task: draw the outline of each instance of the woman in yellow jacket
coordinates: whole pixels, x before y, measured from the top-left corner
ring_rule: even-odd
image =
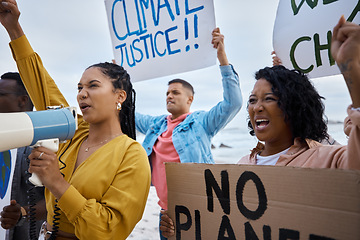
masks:
[[[35,148],[29,157],[30,161],[29,171],[37,174],[45,187],[46,205],[48,213],[44,231],[47,239],[117,239],[126,239],[143,214],[150,185],[150,169],[145,151],[139,143],[135,141],[134,114],[134,91],[128,74],[123,68],[111,63],[99,63],[91,66],[85,70],[78,84],[78,91],[77,100],[83,115],[78,115],[78,128],[72,140],[60,145],[57,155],[44,147]],[[18,20],[20,13],[15,0],[1,1],[0,12],[0,21],[6,29],[11,39],[10,47],[25,85],[37,110],[45,110],[47,106],[62,105],[67,108],[68,104],[54,82],[45,69],[39,56],[34,52],[22,30]],[[59,163],[58,159],[63,162],[59,171]]]

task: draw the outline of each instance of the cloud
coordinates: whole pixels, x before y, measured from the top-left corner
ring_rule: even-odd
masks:
[[[71,104],[76,105],[76,86],[85,68],[92,64],[112,60],[113,56],[104,2],[97,0],[76,1],[20,0],[18,4],[21,12],[20,21],[34,49],[42,58],[44,64],[50,74],[54,78],[60,89]],[[246,101],[253,85],[255,71],[262,67],[272,65],[272,60],[270,54],[272,50],[272,32],[277,8],[278,0],[254,0],[250,1],[236,0],[214,0],[216,21],[225,36],[225,46],[229,60],[234,66],[240,77],[244,100],[244,105],[238,117],[246,118]],[[165,114],[165,94],[167,87],[167,82],[171,79],[177,77],[186,79],[194,85],[196,93],[192,110],[204,109],[208,110],[222,99],[221,81],[218,66],[215,66],[199,70],[151,80],[145,82],[133,83],[137,93],[136,110],[149,114]],[[319,84],[320,93],[324,95],[329,90],[327,101],[332,102],[325,107],[334,112],[344,112],[343,114],[329,114],[335,120],[342,120],[345,114],[345,108],[349,104],[347,91],[343,89],[344,82],[340,81],[334,81],[334,86],[340,85],[341,93],[330,91],[327,84]],[[9,39],[5,30],[0,28],[0,50],[1,54],[0,63],[0,72],[17,71],[8,46]],[[241,128],[244,121],[237,120],[230,124],[238,124]]]

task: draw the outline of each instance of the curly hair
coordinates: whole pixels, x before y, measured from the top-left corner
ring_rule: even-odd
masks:
[[[272,67],[266,67],[256,72],[255,79],[258,80],[262,78],[267,80],[271,84],[274,95],[278,97],[278,106],[285,114],[285,121],[289,122],[292,134],[294,138],[298,137],[305,141],[306,138],[314,140],[320,141],[329,137],[327,133],[327,119],[324,113],[324,105],[322,101],[323,97],[319,95],[315,88],[306,75],[297,70],[290,70],[282,66],[276,66]],[[252,136],[254,136],[254,130],[249,120],[248,122],[248,127]]]
[[[135,119],[135,100],[136,94],[134,89],[130,80],[130,76],[124,68],[116,64],[106,62],[100,63],[89,66],[87,69],[94,67],[100,68],[103,74],[104,74],[114,81],[112,82],[115,89],[120,89],[125,91],[127,95],[126,100],[122,104],[119,114],[120,123],[122,131],[126,134],[132,139],[136,140]]]

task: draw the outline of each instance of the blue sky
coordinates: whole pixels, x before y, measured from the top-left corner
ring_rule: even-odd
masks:
[[[54,79],[70,104],[77,106],[76,100],[77,84],[85,68],[92,64],[113,59],[110,36],[104,2],[100,0],[72,1],[68,0],[59,1],[51,0],[19,0],[18,4],[21,12],[20,21],[27,36],[36,52],[41,56],[44,64],[50,74]],[[255,71],[266,66],[272,65],[271,53],[272,49],[272,33],[278,4],[278,0],[214,0],[216,22],[221,31],[225,36],[225,45],[229,60],[234,66],[240,77],[244,101],[243,107],[229,127],[235,127],[246,128],[246,102],[253,85]],[[217,65],[205,69],[134,83],[134,87],[137,93],[137,100],[136,107],[139,112],[150,114],[166,114],[165,95],[168,81],[176,77],[182,78],[192,83],[195,89],[195,99],[191,110],[208,110],[222,99],[222,91],[220,75]],[[341,76],[313,79],[314,84],[322,96],[326,98],[326,113],[331,120],[342,121],[346,115],[346,108],[351,102],[344,82]],[[9,39],[5,30],[0,28],[0,73],[17,70],[8,46]]]

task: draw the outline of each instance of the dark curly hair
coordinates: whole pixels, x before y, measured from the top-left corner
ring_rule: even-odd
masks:
[[[121,89],[125,91],[127,95],[126,100],[122,104],[121,109],[119,113],[119,117],[122,131],[126,134],[132,139],[136,140],[135,119],[135,99],[136,95],[135,91],[132,86],[129,75],[125,69],[119,65],[107,62],[103,62],[105,63],[100,63],[89,66],[87,69],[94,67],[100,68],[103,73],[111,79],[113,79],[112,83],[115,89]]]
[[[276,66],[272,67],[266,67],[256,72],[255,77],[257,81],[262,78],[267,80],[271,84],[274,95],[278,97],[278,105],[285,114],[285,121],[289,122],[292,134],[294,138],[298,137],[305,141],[306,138],[314,140],[320,141],[329,137],[327,133],[327,119],[324,113],[324,105],[322,101],[323,97],[319,95],[315,88],[306,75],[297,70],[290,70],[282,66]],[[248,127],[252,136],[256,135],[250,121],[248,121]]]

